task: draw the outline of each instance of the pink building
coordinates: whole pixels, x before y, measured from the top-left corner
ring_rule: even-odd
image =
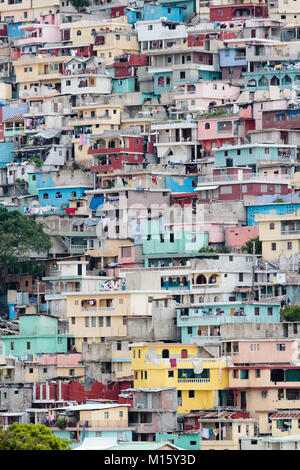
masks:
[[[18,2],[18,0],[4,0],[1,4],[1,21],[11,21],[16,23],[24,21],[32,21],[34,18],[34,11],[32,7],[32,0],[22,0],[22,2]]]
[[[202,81],[192,84],[180,84],[176,86],[175,100],[178,107],[189,109],[189,111],[196,111],[204,109],[207,110],[209,105],[212,106],[221,105],[230,99],[236,100],[240,94],[240,87],[232,85],[231,83],[223,81]]]
[[[212,118],[200,119],[198,122],[198,139],[207,150],[211,151],[212,147],[220,147],[225,144],[232,145],[234,141],[239,135],[239,125],[240,121],[238,116],[234,117],[228,117],[224,116],[217,118]]]
[[[26,50],[26,46],[41,46],[47,43],[56,43],[61,41],[61,32],[58,24],[36,23],[26,24],[19,26],[19,30],[26,31],[26,37],[19,40],[19,46],[23,47],[23,53],[31,52],[33,51]]]
[[[273,340],[263,340],[255,338],[250,340],[237,341],[237,346],[233,354],[232,359],[234,364],[290,364],[297,350],[299,344],[293,339],[289,339],[285,338],[277,341]]]
[[[241,227],[237,227],[225,228],[225,247],[238,248],[244,246],[247,241],[253,238],[255,238],[259,235],[259,231],[258,226],[245,226]]]
[[[266,128],[266,126],[263,127],[263,112],[267,111],[278,110],[278,109],[282,110],[287,109],[288,102],[284,99],[278,100],[256,101],[253,104],[253,117],[255,121],[256,125],[256,130],[260,130],[264,128]]]

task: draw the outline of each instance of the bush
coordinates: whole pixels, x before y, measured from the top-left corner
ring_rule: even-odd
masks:
[[[285,321],[289,321],[294,322],[300,321],[300,306],[296,305],[292,306],[285,307],[285,308],[280,310],[281,319]]]

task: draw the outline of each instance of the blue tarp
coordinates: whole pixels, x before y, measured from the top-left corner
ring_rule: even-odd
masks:
[[[100,195],[102,196],[96,196],[92,198],[90,204],[89,208],[92,210],[97,210],[98,208],[103,206],[104,199],[104,195]]]

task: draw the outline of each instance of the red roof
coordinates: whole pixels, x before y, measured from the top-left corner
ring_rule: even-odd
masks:
[[[279,412],[273,413],[270,417],[270,419],[289,419],[293,418],[300,419],[300,411],[294,411],[288,412],[288,411],[286,412]]]
[[[24,115],[22,114],[18,114],[18,115],[11,117],[3,121],[6,122],[13,122],[20,121],[24,120]]]

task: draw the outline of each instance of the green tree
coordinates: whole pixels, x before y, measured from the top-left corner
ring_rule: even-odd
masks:
[[[71,441],[55,436],[50,429],[43,425],[33,424],[22,424],[14,423],[0,432],[0,450],[71,450]]]
[[[253,252],[253,242],[255,242],[255,254],[262,254],[262,244],[258,237],[254,238],[253,238],[247,241],[245,245],[241,247],[242,252],[249,253],[247,254],[252,254]]]
[[[89,5],[89,0],[71,0],[71,3],[74,8],[79,12],[86,9]]]
[[[38,254],[49,250],[51,246],[51,242],[49,237],[43,230],[43,225],[36,222],[33,218],[21,214],[17,211],[8,211],[1,207],[0,212],[0,282],[1,284],[0,289],[5,292],[4,277],[8,269],[14,272],[20,271],[20,266],[25,263],[30,261],[30,254],[34,253]],[[34,272],[34,263],[31,263],[30,269]]]
[[[281,318],[282,320],[294,322],[295,321],[296,322],[300,321],[300,307],[299,305],[296,305],[292,306],[288,306],[283,309],[280,310]]]

